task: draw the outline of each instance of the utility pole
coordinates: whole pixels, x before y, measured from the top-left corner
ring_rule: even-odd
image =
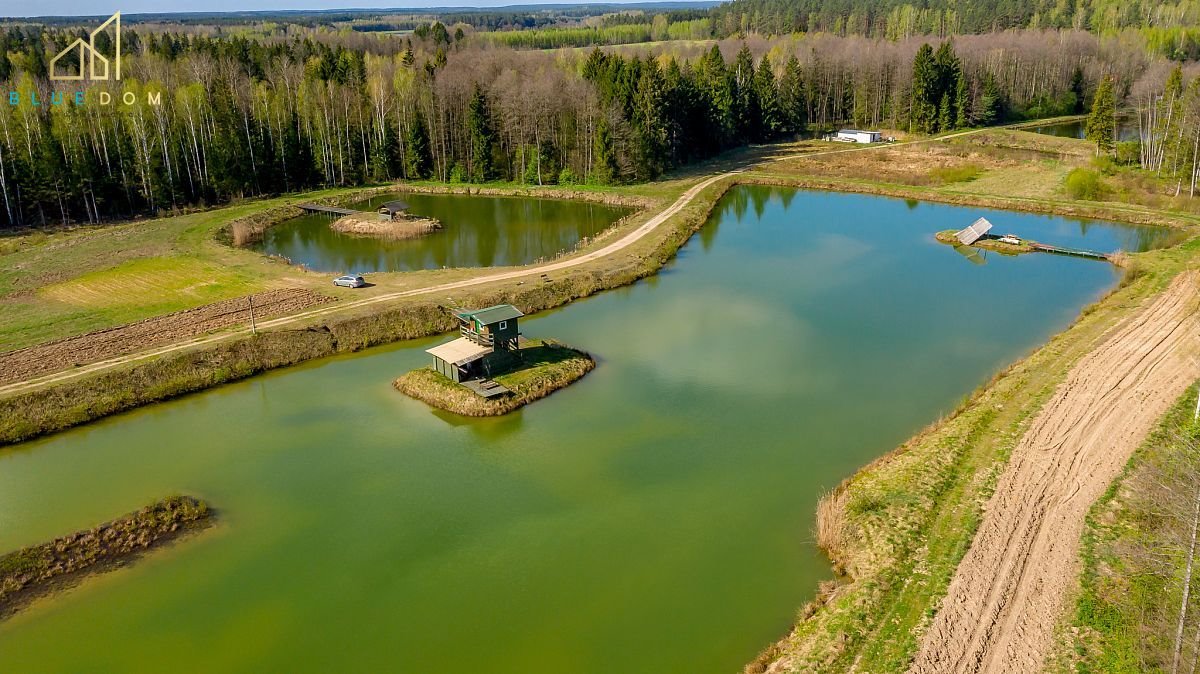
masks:
[[[250,314],[252,331],[252,335],[257,336],[256,323],[253,302],[253,295],[248,296],[249,302]]]

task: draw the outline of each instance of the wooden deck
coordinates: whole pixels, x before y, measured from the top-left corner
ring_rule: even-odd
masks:
[[[485,379],[460,382],[461,384],[484,398],[491,398],[509,392],[507,388],[494,381]]]
[[[361,212],[355,210],[337,207],[327,206],[310,203],[295,204],[306,212],[315,213],[321,213],[340,216],[351,215]]]
[[[1075,249],[1039,243],[1029,243],[1030,247],[1035,250],[1043,252],[1105,260],[1109,259],[1109,254],[1093,251],[1081,249]]]

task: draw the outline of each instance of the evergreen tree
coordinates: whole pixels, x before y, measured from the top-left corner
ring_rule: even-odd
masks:
[[[481,183],[493,179],[495,175],[493,156],[495,139],[495,132],[492,126],[487,101],[480,86],[476,84],[468,106],[467,125],[471,141],[471,151],[469,171],[471,181]]]
[[[966,75],[960,73],[957,83],[955,92],[954,113],[954,128],[966,128],[972,125],[970,110],[970,91]]]
[[[784,126],[779,107],[779,94],[772,65],[768,56],[764,55],[755,74],[754,85],[755,95],[758,102],[760,118],[760,140],[767,140],[775,137],[782,131]]]
[[[721,149],[731,142],[735,132],[734,111],[734,94],[732,80],[718,46],[714,45],[697,68],[696,78],[700,96],[707,105],[707,114],[706,127],[709,133],[704,137],[714,149]]]
[[[949,92],[943,94],[939,108],[938,126],[939,130],[944,131],[952,129],[954,125],[954,114],[951,102],[951,97]]]
[[[926,42],[918,50],[914,59],[912,83],[912,99],[910,111],[910,127],[913,132],[930,133],[934,131],[937,121],[937,96],[938,74],[934,63],[932,47]]]
[[[807,103],[805,96],[805,88],[799,60],[793,54],[787,61],[779,86],[779,106],[784,132],[791,134],[799,134],[805,132]]]
[[[761,133],[760,108],[754,85],[755,73],[753,58],[747,46],[743,44],[735,59],[732,74],[734,93],[734,120],[736,137],[743,139],[760,139]]]
[[[405,144],[405,174],[408,179],[424,179],[429,177],[432,163],[430,152],[428,131],[423,116],[417,112],[407,130]]]
[[[668,112],[664,109],[665,87],[662,74],[655,60],[648,60],[642,68],[635,95],[632,121],[636,136],[634,149],[636,177],[640,180],[653,179],[662,173],[665,168],[667,152],[667,131],[665,119]]]
[[[617,168],[613,142],[607,119],[602,115],[597,125],[593,147],[592,183],[602,185],[612,184],[616,181],[617,173]]]
[[[1086,125],[1086,136],[1088,140],[1095,142],[1098,154],[1110,152],[1114,148],[1116,123],[1115,116],[1115,102],[1114,83],[1111,75],[1103,77],[1094,96],[1091,110]]]
[[[1002,116],[1002,106],[1003,102],[998,88],[993,77],[989,74],[984,81],[975,116],[975,120],[979,125],[988,126],[1000,120]]]

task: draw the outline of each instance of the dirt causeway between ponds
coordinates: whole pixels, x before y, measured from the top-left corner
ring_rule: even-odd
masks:
[[[985,509],[981,524],[921,642],[910,672],[1039,672],[1052,646],[1054,629],[1079,574],[1078,552],[1086,512],[1117,476],[1154,425],[1200,373],[1200,272],[1192,271],[1179,275],[1168,289],[1135,314],[1115,326],[1100,345],[1074,366],[1015,448]]]
[[[21,381],[42,375],[129,354],[154,346],[200,336],[212,331],[250,322],[250,300],[252,296],[256,319],[295,312],[333,300],[308,289],[282,288],[222,301],[195,308],[0,354],[0,383]]]

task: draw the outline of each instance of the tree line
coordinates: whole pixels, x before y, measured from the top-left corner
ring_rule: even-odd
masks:
[[[827,0],[733,0],[711,9],[714,31],[718,36],[752,33],[779,35],[797,32],[824,32],[902,39],[916,35],[946,36],[961,33],[982,33],[1014,29],[1076,29],[1105,34],[1125,28],[1144,28],[1158,33],[1163,54],[1169,56],[1175,48],[1163,35],[1193,37],[1193,30],[1200,26],[1200,6],[1187,2],[1172,3],[1159,0],[1081,0],[1065,3],[1054,0],[985,0],[981,2],[961,3],[954,0],[929,0],[917,4],[909,0],[848,0],[834,3]],[[1191,49],[1193,42],[1179,48]]]
[[[94,221],[168,212],[245,197],[392,180],[491,181],[606,184],[653,179],[668,170],[741,145],[831,130],[840,124],[934,131],[1074,110],[1106,72],[1127,83],[1148,66],[1143,54],[1135,48],[1079,32],[1042,32],[960,37],[934,46],[918,39],[892,41],[822,35],[724,41],[708,47],[690,43],[667,43],[659,49],[631,56],[602,52],[533,52],[469,44],[435,27],[412,39],[319,31],[259,38],[125,32],[125,78],[109,90],[136,93],[134,105],[96,105],[101,84],[88,89],[85,105],[53,104],[45,57],[68,43],[79,31],[3,31],[0,86],[21,102],[0,106],[0,222],[6,227]],[[143,93],[161,92],[161,105],[151,105]]]

